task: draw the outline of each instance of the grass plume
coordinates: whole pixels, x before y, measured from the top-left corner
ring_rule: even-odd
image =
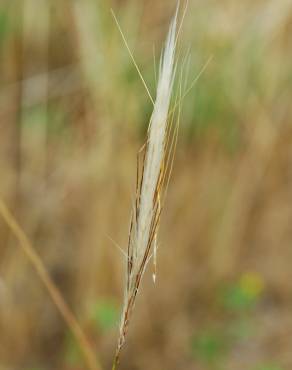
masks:
[[[126,283],[124,295],[124,301],[118,343],[114,360],[113,369],[117,367],[121,350],[124,344],[128,329],[129,323],[143,275],[147,265],[153,256],[155,266],[157,244],[156,239],[166,187],[171,170],[177,132],[172,126],[173,119],[169,119],[169,111],[176,69],[175,60],[176,37],[178,8],[171,23],[163,52],[161,58],[158,84],[155,102],[147,134],[147,141],[139,153],[142,157],[141,162],[138,154],[137,167],[137,178],[135,199],[131,219],[127,252]],[[155,270],[153,276],[155,282]]]

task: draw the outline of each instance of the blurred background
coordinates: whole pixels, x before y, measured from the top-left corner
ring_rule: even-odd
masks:
[[[153,285],[151,266],[145,277],[121,360],[121,369],[134,370],[288,370],[292,368],[292,124],[292,0],[190,0],[180,40],[179,53],[182,59],[189,52],[185,70],[186,89],[209,59],[214,57],[185,100],[174,168],[160,230],[157,283]],[[152,106],[109,11],[113,8],[151,92],[155,95],[155,52],[157,62],[176,1],[132,0],[0,0],[0,194],[29,237],[52,278],[78,319],[105,369],[109,370],[116,344],[123,291],[124,258],[111,239],[122,247],[126,247],[131,205],[135,184],[137,152],[144,142]],[[81,370],[86,368],[78,347],[34,270],[1,217],[0,222],[0,370]]]

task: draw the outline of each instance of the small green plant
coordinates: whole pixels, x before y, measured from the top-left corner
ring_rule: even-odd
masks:
[[[243,311],[254,308],[258,302],[262,294],[263,289],[264,285],[262,278],[258,275],[254,273],[246,273],[241,276],[239,280],[227,285],[223,288],[220,300],[223,305],[227,310],[234,311]]]
[[[202,362],[211,366],[219,362],[221,362],[225,355],[228,348],[225,337],[216,332],[210,330],[206,330],[197,335],[192,339],[191,346],[192,352],[195,357]]]
[[[96,301],[91,307],[90,312],[90,319],[94,325],[103,331],[110,330],[118,324],[119,314],[119,308],[116,302],[111,298],[107,298],[100,300]]]

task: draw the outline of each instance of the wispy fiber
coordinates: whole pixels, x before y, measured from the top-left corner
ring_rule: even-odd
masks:
[[[169,117],[169,110],[175,74],[175,55],[177,22],[178,8],[171,23],[164,49],[161,57],[160,64],[159,78],[153,112],[150,121],[147,136],[147,141],[141,151],[142,157],[142,161],[140,161],[138,156],[137,171],[137,180],[135,200],[131,220],[128,243],[127,256],[126,281],[123,310],[121,320],[120,331],[113,369],[116,369],[119,359],[120,352],[124,344],[128,329],[130,319],[135,303],[136,298],[145,269],[152,256],[155,258],[156,254],[156,236],[159,224],[163,201],[165,186],[167,183],[170,172],[172,161],[172,153],[175,147],[173,138],[171,139],[170,135],[176,135],[177,131],[172,129],[172,121]]]

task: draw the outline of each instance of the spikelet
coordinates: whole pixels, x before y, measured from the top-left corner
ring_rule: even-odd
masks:
[[[140,153],[143,157],[141,162],[138,155],[137,172],[137,179],[135,201],[133,208],[129,234],[127,257],[126,285],[125,289],[123,310],[121,320],[120,331],[113,369],[116,369],[119,359],[120,352],[124,344],[130,319],[134,306],[141,280],[147,264],[153,255],[154,261],[154,268],[156,271],[156,251],[157,245],[156,236],[162,208],[165,186],[170,173],[170,160],[174,146],[170,136],[175,134],[172,128],[172,123],[168,116],[175,74],[175,57],[176,35],[178,7],[176,13],[171,23],[164,50],[161,57],[159,76],[156,98],[147,134],[147,141]],[[155,270],[152,278],[155,280]]]

